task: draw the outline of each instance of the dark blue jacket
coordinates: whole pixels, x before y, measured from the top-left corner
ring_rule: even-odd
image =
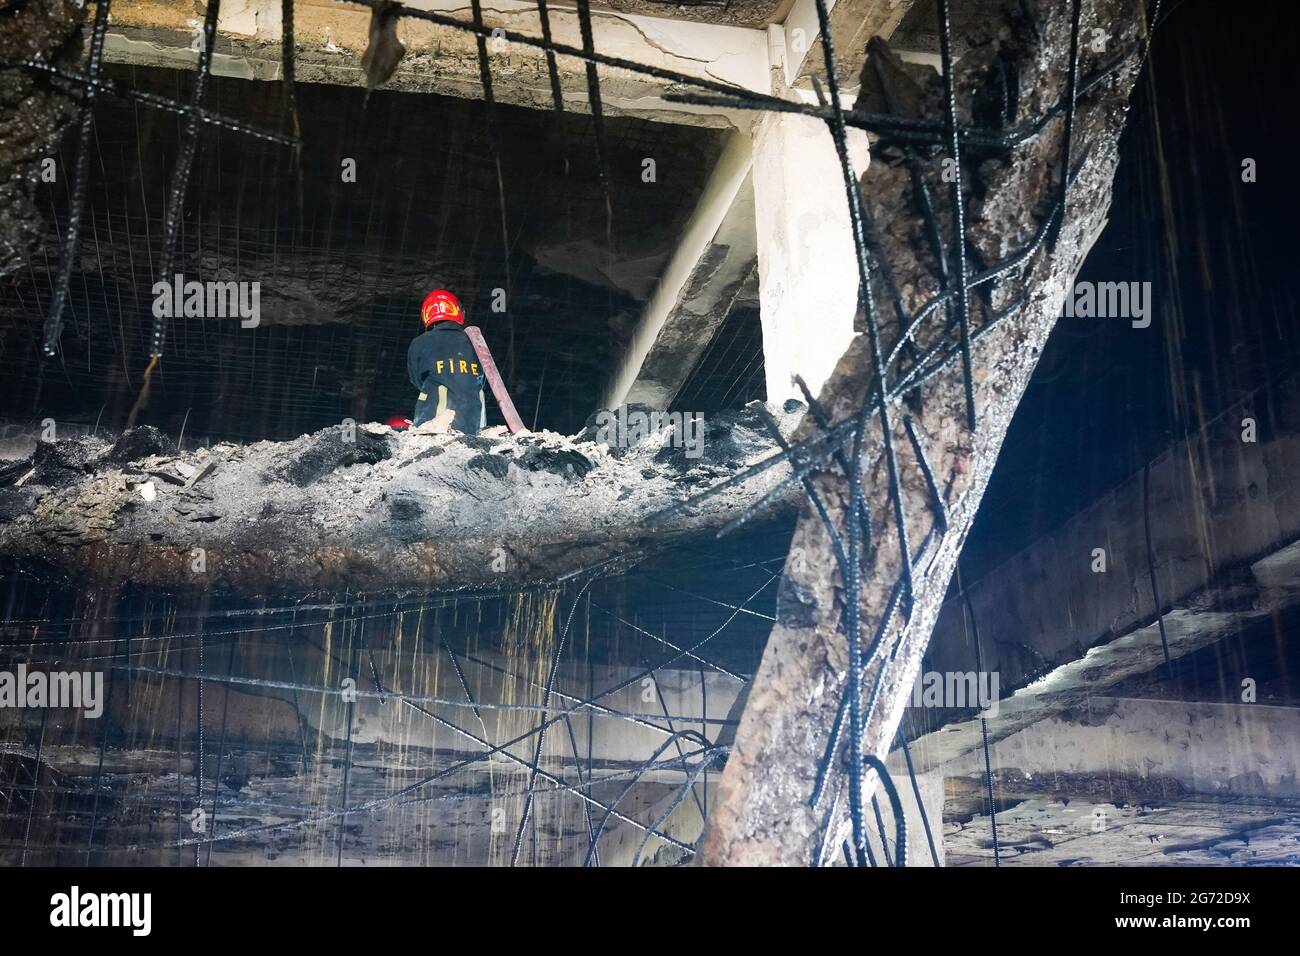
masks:
[[[456,413],[451,427],[472,435],[486,425],[483,387],[485,378],[472,344],[460,325],[450,322],[438,322],[413,340],[408,348],[408,371],[411,383],[420,391],[412,421],[414,427],[431,420],[445,408],[451,408]]]

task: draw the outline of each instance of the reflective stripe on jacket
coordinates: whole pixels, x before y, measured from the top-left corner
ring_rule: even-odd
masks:
[[[436,324],[413,340],[408,348],[408,372],[412,385],[420,391],[412,421],[413,427],[429,421],[448,408],[454,411],[453,428],[466,433],[476,433],[487,424],[483,389],[485,378],[472,344],[460,325],[448,322]]]

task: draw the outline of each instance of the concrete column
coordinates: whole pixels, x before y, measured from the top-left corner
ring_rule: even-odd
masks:
[[[753,178],[760,286],[760,304],[768,401],[778,402],[800,394],[791,377],[800,373],[816,396],[852,339],[859,285],[844,182],[830,133],[824,121],[795,114],[764,114],[755,125],[753,135]],[[858,176],[868,160],[866,136],[852,136],[850,152]]]

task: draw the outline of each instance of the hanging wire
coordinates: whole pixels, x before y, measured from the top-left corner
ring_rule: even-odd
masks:
[[[575,613],[592,580],[588,579],[583,585],[572,604],[559,640],[556,641],[548,673],[546,685],[542,700],[543,707],[549,705],[555,686],[561,660]],[[525,800],[512,852],[511,865],[517,866],[522,845],[523,835],[531,816],[533,802],[531,796]],[[546,722],[544,717],[538,728],[534,745],[534,751],[528,786],[529,791],[534,787],[538,768],[541,762],[546,733]]]
[[[537,0],[539,18],[546,59],[554,109],[557,114],[562,114],[564,110],[563,97],[555,51],[553,45],[549,12],[547,0]]]
[[[64,234],[59,269],[45,325],[43,343],[44,354],[48,357],[54,356],[58,349],[64,311],[68,296],[72,269],[79,253],[80,226],[88,183],[91,139],[94,128],[94,106],[97,93],[96,81],[100,71],[111,0],[98,0],[92,28],[87,75],[88,80],[79,109],[78,137],[74,165],[68,224]]]
[[[162,281],[171,282],[175,263],[184,208],[198,140],[201,109],[213,60],[217,26],[220,10],[220,0],[208,0],[202,31],[201,48],[192,91],[190,107],[187,111],[183,144],[173,173],[165,217],[163,245],[158,275]],[[160,315],[155,317],[151,337],[151,370],[157,359],[161,357],[165,330],[165,319]],[[146,377],[146,385],[141,394],[142,399],[148,386]]]
[[[864,217],[858,183],[848,156],[846,127],[840,102],[838,68],[825,0],[815,0],[833,117],[828,123],[840,165],[846,191],[859,280],[858,300],[863,309],[874,375],[875,392],[870,403],[864,402],[854,436],[848,494],[853,515],[858,512],[858,500],[864,500],[862,485],[863,446],[870,409],[873,405],[880,417],[883,454],[886,463],[889,499],[893,506],[903,575],[905,605],[911,602],[911,566],[906,523],[885,389],[885,370],[863,225]],[[860,634],[862,566],[858,552],[862,541],[857,521],[851,521],[845,563],[841,566],[846,592],[845,629],[849,647],[850,748],[849,752],[850,810],[854,841],[860,864],[868,845],[863,818],[863,767],[862,738],[866,729],[861,699],[862,653]]]
[[[1070,177],[1072,138],[1077,98],[1080,24],[1081,20],[1081,0],[1072,0],[1071,27],[1069,50],[1067,91],[1065,103],[1065,117],[1061,151],[1059,204],[1063,213],[1056,222],[1049,241],[1049,251],[1053,251],[1065,218]]]
[[[951,163],[951,180],[953,231],[953,256],[956,262],[956,305],[960,333],[962,373],[966,402],[968,430],[974,432],[977,424],[969,319],[969,288],[967,274],[964,197],[962,191],[961,148],[958,133],[955,67],[952,55],[951,23],[948,0],[938,0],[938,10],[948,144]],[[1064,171],[1062,177],[1063,183],[1068,177]]]

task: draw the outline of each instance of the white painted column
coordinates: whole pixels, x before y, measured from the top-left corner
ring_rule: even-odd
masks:
[[[760,286],[760,304],[768,401],[777,402],[801,395],[791,377],[801,374],[815,397],[852,339],[859,283],[844,183],[831,134],[823,121],[797,114],[763,114],[753,129],[753,174]],[[850,153],[859,177],[868,160],[866,135],[850,136]]]

